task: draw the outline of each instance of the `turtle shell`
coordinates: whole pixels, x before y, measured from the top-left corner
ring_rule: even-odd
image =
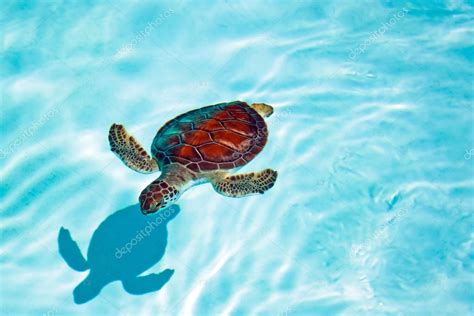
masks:
[[[236,168],[244,165],[253,159],[263,148],[266,143],[268,134],[266,123],[258,113],[245,102],[236,101],[208,106],[185,113],[167,122],[157,133],[152,144],[151,151],[161,168],[167,164],[179,163],[196,172],[204,171],[227,170]]]

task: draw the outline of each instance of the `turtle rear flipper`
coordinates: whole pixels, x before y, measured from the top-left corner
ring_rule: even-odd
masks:
[[[69,230],[65,229],[66,228],[61,227],[58,237],[58,242],[59,252],[67,264],[73,269],[77,271],[84,271],[89,269],[89,266],[86,260],[83,256],[76,242],[72,238],[70,234]]]
[[[260,172],[253,172],[245,174],[234,175],[223,178],[212,179],[212,183],[216,191],[224,196],[233,197],[242,197],[258,193],[262,194],[273,186],[277,178],[277,171],[270,169],[266,169]]]
[[[123,126],[118,124],[113,124],[109,131],[109,141],[111,149],[122,161],[127,166],[133,170],[143,174],[152,173],[158,170],[157,162],[153,159],[150,156],[137,140],[127,132]]]
[[[131,294],[136,295],[140,295],[160,290],[170,279],[175,270],[167,269],[157,274],[153,274],[131,278],[122,281],[123,286],[126,291]]]
[[[104,285],[100,281],[97,277],[90,273],[74,290],[73,293],[74,302],[77,304],[83,304],[91,300],[97,296],[101,291]]]

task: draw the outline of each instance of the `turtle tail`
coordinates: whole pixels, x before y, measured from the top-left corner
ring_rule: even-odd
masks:
[[[264,103],[253,103],[251,106],[254,110],[258,112],[262,117],[268,117],[272,115],[274,110],[273,111],[273,107]]]

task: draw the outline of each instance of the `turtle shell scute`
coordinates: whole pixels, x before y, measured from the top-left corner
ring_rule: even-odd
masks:
[[[218,170],[227,170],[239,167],[249,162],[263,149],[267,141],[268,133],[265,121],[256,111],[243,102],[236,101],[234,102],[217,104],[205,107],[185,113],[168,122],[157,132],[151,148],[152,154],[161,166],[172,163],[179,163],[196,172],[202,172]]]

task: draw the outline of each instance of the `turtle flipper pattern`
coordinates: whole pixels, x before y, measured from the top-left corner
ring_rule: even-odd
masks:
[[[109,131],[109,139],[111,150],[121,159],[124,164],[133,170],[142,173],[151,173],[158,170],[158,166],[155,160],[150,157],[150,156],[137,140],[127,132],[123,126],[119,124],[113,124]]]
[[[234,175],[219,179],[214,179],[212,182],[215,190],[222,195],[230,197],[242,197],[258,193],[262,194],[273,186],[277,178],[277,171],[270,169],[266,169],[260,172],[253,172],[245,174]]]
[[[61,255],[67,264],[73,269],[77,271],[85,271],[89,269],[89,266],[86,260],[83,256],[76,242],[72,238],[70,234],[69,230],[65,229],[66,228],[61,227],[58,237],[58,243],[59,251]]]

